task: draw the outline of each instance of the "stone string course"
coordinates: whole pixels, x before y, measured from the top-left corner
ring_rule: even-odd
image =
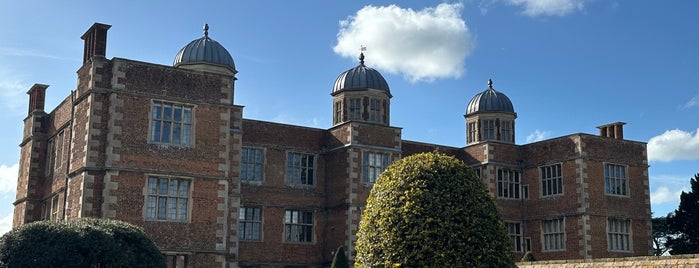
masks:
[[[648,256],[640,257],[618,258],[608,258],[581,260],[563,260],[547,261],[521,262],[517,263],[517,268],[592,268],[592,267],[635,268],[699,268],[699,254],[689,254],[687,255],[663,256]]]

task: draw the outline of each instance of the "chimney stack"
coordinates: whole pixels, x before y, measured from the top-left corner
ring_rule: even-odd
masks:
[[[83,64],[84,64],[91,60],[95,56],[106,57],[106,51],[107,31],[112,25],[108,25],[99,23],[95,23],[80,37],[85,41],[84,46],[84,53]]]
[[[49,85],[39,84],[34,84],[27,93],[29,96],[29,104],[28,117],[35,111],[44,112],[45,100],[45,92]]]
[[[596,127],[600,130],[600,135],[601,137],[605,137],[617,139],[623,139],[623,126],[627,123],[621,122],[617,122],[609,124],[608,124]]]

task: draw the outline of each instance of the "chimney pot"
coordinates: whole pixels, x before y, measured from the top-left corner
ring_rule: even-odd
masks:
[[[612,123],[596,127],[599,129],[601,138],[602,137],[606,137],[618,139],[623,139],[623,126],[627,123],[623,122],[614,122],[616,123]]]
[[[85,41],[84,48],[84,53],[83,64],[84,64],[91,60],[95,56],[106,57],[106,52],[107,30],[111,28],[111,25],[103,24],[99,23],[95,23],[80,37]]]
[[[45,92],[49,85],[39,84],[34,84],[27,93],[29,96],[29,106],[28,115],[31,115],[34,111],[44,112],[45,100]]]

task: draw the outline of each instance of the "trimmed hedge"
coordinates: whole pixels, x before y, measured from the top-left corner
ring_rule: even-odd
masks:
[[[511,251],[512,244],[495,203],[485,186],[469,166],[453,157],[437,153],[424,153],[406,157],[389,166],[381,175],[371,190],[366,209],[363,213],[357,235],[355,267],[515,267]]]
[[[120,221],[104,219],[87,218],[76,221],[43,221],[26,224],[3,235],[0,239],[0,267],[166,267],[165,258],[155,245],[139,227]]]

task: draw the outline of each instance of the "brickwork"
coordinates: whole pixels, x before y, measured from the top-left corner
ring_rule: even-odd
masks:
[[[699,254],[692,254],[690,255],[664,256],[630,257],[624,258],[604,258],[596,259],[574,260],[543,261],[527,262],[521,262],[517,263],[517,267],[522,268],[595,268],[600,267],[629,268],[645,267],[662,268],[694,268],[699,267]]]
[[[333,96],[341,113],[330,130],[243,119],[243,106],[234,105],[235,70],[216,65],[196,64],[179,68],[118,58],[108,59],[92,52],[78,71],[78,88],[48,114],[43,111],[44,85],[36,85],[30,96],[30,111],[25,119],[13,226],[57,216],[69,220],[87,217],[115,218],[141,226],[164,253],[184,255],[191,267],[280,267],[291,266],[320,267],[329,265],[337,246],[344,246],[351,261],[355,255],[354,244],[360,220],[373,184],[364,180],[365,153],[387,154],[391,162],[412,154],[436,151],[452,155],[475,168],[497,204],[504,220],[520,226],[521,247],[513,256],[517,260],[529,249],[539,260],[619,258],[650,254],[650,200],[646,144],[615,137],[575,134],[523,145],[502,139],[501,120],[511,120],[513,134],[515,113],[478,113],[475,119],[495,120],[496,140],[476,140],[461,148],[403,140],[401,128],[389,126],[390,93],[373,89],[344,91]],[[192,109],[190,144],[173,144],[153,141],[153,110],[156,103],[170,103]],[[245,146],[262,150],[262,179],[258,181],[241,181],[242,152]],[[613,250],[607,244],[607,226],[609,219],[628,221],[631,231],[629,249]],[[247,240],[239,234],[241,208],[259,208],[259,239]],[[605,187],[605,168],[607,164],[623,167],[626,172],[624,194],[610,194]],[[564,221],[560,248],[545,249],[543,223],[553,219]],[[188,193],[153,193],[168,185],[148,186],[151,176],[188,182]],[[541,171],[544,166],[560,166],[560,190],[545,195]],[[187,208],[177,220],[154,214],[155,209],[175,213],[178,208],[155,203],[184,198],[178,205]],[[363,102],[361,119],[347,119],[347,97],[360,98]],[[369,118],[368,104],[371,98],[380,100],[380,120]],[[290,153],[307,155],[301,167],[289,160]],[[312,213],[311,219],[291,219],[288,211]],[[304,181],[290,180],[290,171],[301,172]],[[520,176],[502,178],[503,170]],[[622,134],[621,124],[615,124],[614,133]],[[52,154],[51,143],[60,145]],[[535,263],[552,266],[561,262]],[[502,187],[509,187],[504,196]]]

